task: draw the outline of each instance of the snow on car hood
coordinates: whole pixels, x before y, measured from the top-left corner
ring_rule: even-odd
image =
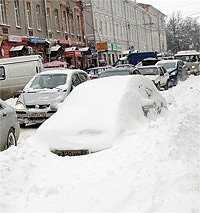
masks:
[[[27,105],[35,105],[46,104],[50,104],[55,101],[59,101],[64,99],[64,95],[65,93],[61,91],[48,89],[49,90],[28,91],[30,92],[28,92],[22,93],[20,98],[19,101],[22,99],[24,104]]]
[[[154,90],[155,101],[159,101],[162,100],[164,106],[166,106],[166,102],[159,92],[150,80],[143,76],[115,76],[86,82],[75,88],[67,97],[62,105],[57,112],[40,126],[32,140],[36,141],[41,144],[46,144],[51,149],[88,149],[93,152],[112,147],[115,142],[117,137],[127,131],[131,128],[136,130],[141,124],[141,126],[149,119],[143,115],[142,105],[149,101],[147,94],[144,91],[144,85],[147,85]]]

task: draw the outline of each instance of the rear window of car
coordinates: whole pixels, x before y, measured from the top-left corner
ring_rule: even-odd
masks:
[[[155,65],[162,65],[165,69],[176,68],[176,62],[172,62],[166,63],[167,62],[164,63],[160,62]]]
[[[112,76],[121,75],[128,75],[131,73],[129,71],[125,70],[121,71],[107,71],[103,72],[100,74],[100,78]]]
[[[156,67],[152,67],[148,68],[138,68],[141,74],[144,75],[158,75],[159,73],[158,68]]]
[[[35,77],[35,78],[30,86],[30,88],[37,89],[38,89],[51,88],[49,89],[55,88],[62,85],[66,84],[67,76],[66,74],[51,74],[47,75],[47,74],[45,75],[39,75]]]

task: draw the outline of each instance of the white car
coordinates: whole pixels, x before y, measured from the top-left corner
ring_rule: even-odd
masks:
[[[2,151],[8,148],[12,145],[17,145],[17,141],[19,137],[20,130],[19,125],[17,121],[17,116],[15,111],[13,107],[9,106],[4,102],[0,99],[0,150]]]
[[[29,124],[40,124],[46,120],[56,112],[59,104],[62,103],[69,93],[77,86],[85,81],[89,80],[87,73],[81,70],[75,69],[74,70],[68,69],[52,69],[40,73],[33,77],[30,81],[25,87],[23,91],[20,95],[15,106],[15,107],[20,125],[23,126]]]
[[[40,147],[44,146],[59,155],[77,155],[95,152],[109,148],[111,148],[118,138],[126,131],[137,131],[138,126],[142,125],[152,119],[155,120],[161,113],[167,109],[167,105],[165,100],[152,82],[152,81],[145,77],[140,75],[129,75],[125,76],[113,76],[105,78],[100,78],[93,81],[88,81],[75,88],[67,97],[62,105],[55,114],[41,125],[31,140],[35,143],[39,143]]]
[[[140,74],[144,75],[150,79],[151,79],[158,89],[159,91],[162,86],[163,88],[167,90],[169,86],[169,75],[167,71],[164,67],[160,66],[152,65],[154,66],[143,66],[137,67],[137,69],[140,73]]]

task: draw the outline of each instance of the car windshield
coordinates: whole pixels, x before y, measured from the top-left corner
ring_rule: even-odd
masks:
[[[138,68],[141,74],[144,75],[159,75],[158,68],[154,67],[149,67],[151,68]]]
[[[166,69],[176,68],[176,62],[168,62],[170,63],[163,62],[165,63],[159,62],[158,65],[161,65]],[[156,63],[156,65],[157,65],[157,64]]]
[[[31,85],[30,84],[30,88],[37,89],[42,89],[47,88],[52,89],[62,85],[66,84],[67,75],[65,74],[48,74],[50,75],[44,74],[46,75],[40,75],[36,76]]]
[[[112,76],[121,75],[129,75],[130,74],[129,71],[125,70],[121,71],[111,71],[103,72],[100,74],[100,78]]]

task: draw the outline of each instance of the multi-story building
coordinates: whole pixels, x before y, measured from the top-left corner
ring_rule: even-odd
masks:
[[[80,52],[75,52],[75,49],[85,46],[84,40],[83,21],[81,3],[79,0],[74,1],[68,0],[0,0],[0,44],[1,52],[0,58],[3,58],[31,54],[38,54],[43,55],[44,61],[48,61],[58,59],[58,58],[62,60],[78,66],[78,61],[82,56]],[[67,51],[66,49],[73,46],[72,51]]]
[[[165,15],[156,9],[149,5],[139,4],[133,1],[129,0],[84,0],[84,5],[83,3],[86,37],[86,41],[89,46],[97,47],[99,55],[99,59],[105,59],[109,64],[113,64],[116,59],[122,56],[122,55],[130,50],[133,50],[141,52],[146,51],[158,51],[156,52],[166,51],[166,34],[164,29],[165,19],[164,21]]]

